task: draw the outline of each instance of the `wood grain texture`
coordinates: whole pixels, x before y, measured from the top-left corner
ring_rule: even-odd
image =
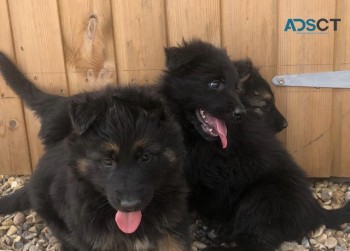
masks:
[[[286,147],[293,155],[297,161],[306,170],[309,175],[318,177],[329,176],[332,156],[331,141],[332,94],[332,89],[323,89],[286,87],[278,90],[280,97],[286,102],[285,113],[289,121],[289,126],[286,132]],[[293,1],[281,0],[279,3],[278,16],[279,14],[278,29],[278,74],[291,74],[308,72],[333,71],[334,32],[330,31],[326,34],[321,35],[299,34],[289,31],[284,33],[284,29],[288,18],[313,18],[317,20],[324,17],[335,17],[335,1],[319,0],[304,1],[300,0]]]
[[[6,84],[2,77],[0,75],[0,159],[1,157],[0,166],[0,174],[31,174],[31,165],[29,151],[28,141],[26,133],[26,129],[21,101]],[[0,0],[0,17],[1,29],[0,50],[10,57],[14,62],[15,60],[13,45],[12,34],[10,24],[7,1],[5,0]]]
[[[30,0],[23,1],[21,0],[12,0],[8,2],[13,34],[17,63],[20,69],[26,74],[29,79],[33,80],[35,84],[44,90],[53,93],[64,95],[68,94],[67,84],[65,71],[61,33],[59,22],[59,15],[56,1]],[[39,123],[34,117],[32,113],[26,109],[25,114],[31,156],[33,167],[36,164],[43,151],[41,143],[37,136],[38,135]]]
[[[277,0],[258,1],[222,0],[222,43],[223,47],[226,47],[230,55],[235,59],[250,57],[257,66],[261,68],[276,68],[276,58],[277,52],[276,48],[277,22]]]
[[[122,84],[135,82],[147,84],[156,80],[164,67],[164,58],[163,49],[166,45],[166,33],[164,5],[164,1],[160,0],[132,0],[126,1],[120,0],[116,0],[112,2],[113,19],[116,53],[118,73],[118,82]]]
[[[113,40],[113,29],[112,16],[110,2],[106,0],[91,0],[75,1],[64,0],[58,1],[59,7],[64,47],[65,58],[70,94],[74,94],[83,91],[97,89],[107,84],[112,83],[116,84],[116,75],[115,54]]]
[[[195,38],[199,38],[205,41],[210,42],[218,46],[221,45],[220,5],[220,0],[167,0],[166,3],[167,31],[168,41],[168,45],[175,46],[179,43],[181,43],[183,39],[188,40]]]
[[[349,152],[350,140],[350,89],[335,89],[333,92],[333,116],[332,123],[333,142],[332,146],[333,150],[332,175],[340,177],[350,177],[350,156]],[[336,17],[342,19],[337,32],[335,34],[334,70],[350,70],[350,1],[344,0],[338,0],[337,3]]]

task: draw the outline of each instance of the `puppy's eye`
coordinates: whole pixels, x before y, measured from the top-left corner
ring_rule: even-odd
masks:
[[[102,158],[102,163],[105,167],[109,167],[113,165],[113,160],[112,159],[104,158],[103,160]]]
[[[222,83],[218,80],[213,80],[215,81],[210,81],[212,82],[208,83],[209,88],[212,89],[219,89],[221,87]]]
[[[144,154],[140,157],[140,160],[143,162],[148,162],[152,159],[152,155],[150,153],[146,153]]]
[[[270,104],[268,103],[260,107],[261,110],[267,110],[270,106]]]

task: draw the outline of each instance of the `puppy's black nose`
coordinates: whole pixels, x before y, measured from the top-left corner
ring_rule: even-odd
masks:
[[[140,199],[134,199],[130,200],[121,200],[120,205],[122,210],[125,211],[131,211],[138,210],[140,209],[141,201]]]
[[[237,121],[239,121],[243,119],[243,118],[246,114],[246,110],[242,107],[235,107],[233,113],[234,116]]]

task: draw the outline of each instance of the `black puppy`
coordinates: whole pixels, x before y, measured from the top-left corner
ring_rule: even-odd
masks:
[[[239,76],[238,92],[240,93],[240,99],[246,109],[256,113],[260,118],[260,122],[269,127],[276,133],[280,132],[288,126],[288,123],[284,116],[281,114],[275,105],[275,101],[274,94],[270,86],[267,81],[263,78],[256,67],[254,67],[252,61],[249,59],[234,61],[234,63],[237,69]]]
[[[220,140],[223,148],[227,148],[227,128],[224,120],[242,120],[245,114],[245,109],[240,101],[237,89],[239,80],[239,76],[236,68],[225,50],[216,47],[208,43],[203,42],[199,40],[194,40],[190,42],[184,41],[182,47],[171,47],[165,49],[167,70],[161,80],[160,92],[165,96],[187,134],[195,132],[192,137],[215,141]],[[203,120],[204,116],[207,123]],[[215,117],[210,114],[216,115]]]
[[[165,108],[159,96],[140,86],[134,87],[114,88],[110,87],[100,91],[78,94],[66,100],[73,129],[69,136],[47,148],[28,184],[21,189],[0,199],[0,214],[6,214],[32,208],[42,217],[62,244],[62,251],[74,250],[81,251],[94,250],[99,251],[130,250],[141,251],[156,250],[183,251],[190,250],[189,222],[186,204],[187,189],[182,169],[184,150],[180,128]]]
[[[180,46],[166,49],[167,69],[162,80],[161,91],[166,97],[172,110],[182,127],[187,151],[186,174],[191,189],[190,202],[191,207],[207,218],[221,223],[225,227],[228,240],[236,242],[237,246],[232,248],[210,248],[206,250],[265,251],[274,251],[282,242],[298,239],[310,231],[323,224],[336,229],[340,224],[350,221],[350,203],[340,209],[330,211],[323,209],[312,195],[309,183],[304,173],[297,165],[275,137],[275,131],[271,127],[271,123],[261,119],[261,114],[254,109],[247,109],[247,116],[238,123],[232,112],[235,108],[232,96],[235,92],[250,93],[255,82],[245,81],[237,82],[227,56],[223,51],[201,42],[195,41]],[[253,95],[246,101],[254,104]],[[253,68],[252,76],[257,73]]]

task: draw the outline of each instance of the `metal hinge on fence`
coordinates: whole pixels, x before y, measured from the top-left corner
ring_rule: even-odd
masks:
[[[275,76],[272,80],[273,84],[277,86],[284,86],[305,87],[328,88],[350,88],[350,71],[336,71],[332,72],[309,73],[290,75],[283,75]]]

